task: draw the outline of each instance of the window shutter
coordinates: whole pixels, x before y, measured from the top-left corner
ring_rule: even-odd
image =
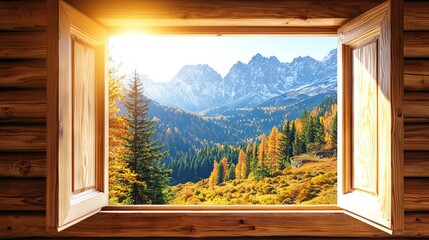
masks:
[[[108,122],[106,106],[108,102],[107,98],[106,65],[106,52],[107,36],[105,30],[93,21],[64,2],[60,1],[58,5],[59,15],[59,44],[58,99],[58,123],[57,156],[51,161],[56,161],[56,167],[47,169],[56,172],[47,173],[56,176],[56,185],[54,189],[48,189],[48,195],[55,199],[55,207],[47,206],[47,225],[49,231],[60,231],[98,212],[104,206],[108,204],[107,152],[108,144],[107,140]]]
[[[402,58],[400,49],[392,48],[393,44],[400,41],[392,35],[391,3],[387,2],[365,13],[341,27],[338,31],[339,53],[339,62],[343,62],[339,69],[339,85],[338,89],[339,109],[340,115],[344,117],[338,124],[341,131],[338,148],[340,153],[338,157],[339,164],[338,203],[347,213],[389,233],[396,233],[401,231],[403,223],[403,215],[402,200],[403,196],[402,151],[402,116],[396,113],[401,104],[401,75],[401,69],[393,69],[394,64]]]

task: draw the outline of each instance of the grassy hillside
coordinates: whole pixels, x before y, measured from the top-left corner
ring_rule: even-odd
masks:
[[[176,193],[176,197],[168,203],[171,204],[273,204],[336,204],[336,190],[337,186],[336,163],[336,158],[326,158],[320,159],[307,155],[297,157],[297,161],[305,160],[300,167],[295,168],[291,165],[281,171],[276,172],[273,177],[267,177],[255,182],[251,174],[248,179],[237,179],[225,182],[220,185],[210,188],[208,182],[208,178],[195,183],[191,183],[179,184],[171,188]]]

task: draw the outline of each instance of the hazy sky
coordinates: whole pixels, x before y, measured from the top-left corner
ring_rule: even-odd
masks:
[[[111,37],[109,41],[112,56],[115,62],[122,62],[122,72],[129,73],[137,69],[138,72],[148,75],[153,81],[169,81],[185,64],[207,64],[213,68],[224,77],[233,65],[238,61],[246,63],[256,54],[259,53],[265,57],[276,56],[281,62],[290,62],[295,58],[299,56],[310,56],[318,60],[322,60],[327,55],[329,51],[335,48],[337,42],[336,37],[310,37],[252,36],[220,36],[216,37],[210,36],[174,36],[134,35]]]

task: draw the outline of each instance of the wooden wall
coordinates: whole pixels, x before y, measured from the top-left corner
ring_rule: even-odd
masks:
[[[404,186],[405,216],[406,220],[405,227],[405,233],[409,235],[422,235],[429,236],[429,124],[429,1],[404,1],[404,108],[403,110],[405,119],[404,134],[404,169],[405,181]]]
[[[46,59],[47,55],[46,28],[46,0],[19,0],[17,1],[0,1],[0,208],[1,214],[15,214],[19,211],[44,213],[45,207],[45,174],[46,100]],[[3,221],[0,225],[3,227]]]
[[[46,163],[45,159],[46,123],[46,77],[47,73],[46,58],[47,54],[46,27],[46,0],[1,0],[0,5],[0,237],[48,236],[45,229]],[[405,170],[405,236],[429,236],[429,1],[405,1],[404,44],[404,85],[405,91],[403,112],[405,119]]]

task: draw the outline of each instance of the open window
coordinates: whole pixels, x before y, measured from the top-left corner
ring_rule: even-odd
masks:
[[[338,127],[343,131],[339,141],[339,159],[338,205],[354,216],[361,217],[374,223],[379,227],[387,231],[394,230],[399,219],[393,219],[396,211],[400,211],[398,200],[394,198],[393,192],[400,187],[395,179],[398,173],[397,164],[399,147],[396,143],[397,136],[395,121],[395,109],[392,103],[396,83],[392,81],[391,48],[391,36],[389,3],[386,2],[344,25],[338,30],[339,56],[342,65],[339,69],[339,86],[338,90],[340,102],[339,113],[343,117]]]
[[[397,40],[392,33],[392,5],[389,1],[352,20],[338,29],[339,55],[338,93],[339,115],[342,121],[338,121],[339,136],[338,157],[338,204],[345,212],[380,229],[390,233],[400,233],[403,225],[402,190],[402,124],[400,84],[398,80],[401,70],[395,69],[392,58],[401,58]],[[58,130],[48,142],[57,147],[58,154],[49,159],[47,176],[54,179],[47,182],[56,182],[55,189],[48,189],[48,194],[55,202],[53,207],[48,204],[47,215],[47,225],[50,230],[62,230],[96,213],[107,204],[107,132],[106,102],[107,93],[105,81],[106,63],[105,59],[106,33],[98,24],[60,0],[59,5],[59,48],[58,101],[57,118]],[[247,32],[259,33],[257,28],[246,27]],[[207,33],[200,25],[195,33]],[[185,33],[189,33],[191,27],[184,29]],[[223,28],[215,28],[215,32]]]
[[[59,2],[59,62],[58,85],[58,139],[57,172],[58,176],[56,189],[48,189],[54,192],[56,200],[55,218],[48,222],[48,230],[53,231],[60,231],[100,211],[102,207],[106,206],[108,201],[107,156],[107,132],[108,128],[105,107],[107,91],[105,78],[106,34],[103,28],[87,17],[63,2]]]

